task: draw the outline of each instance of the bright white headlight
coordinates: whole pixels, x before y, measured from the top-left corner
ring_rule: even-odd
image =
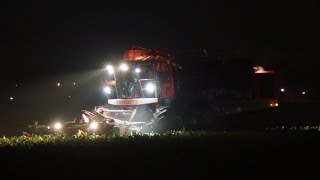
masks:
[[[89,129],[94,130],[96,130],[98,127],[98,123],[97,122],[93,122],[89,125]]]
[[[107,65],[106,68],[108,72],[110,75],[114,73],[114,69],[111,65]]]
[[[136,73],[140,73],[141,71],[141,69],[140,68],[136,68],[135,71]]]
[[[146,90],[151,93],[154,92],[155,86],[154,85],[150,83],[151,84],[147,84],[146,86]]]
[[[61,123],[58,122],[54,124],[54,127],[56,130],[60,130],[62,127]]]
[[[120,68],[122,71],[126,71],[130,68],[125,64],[121,64],[120,67]]]
[[[104,87],[104,92],[108,94],[111,94],[111,88],[109,86],[105,86],[107,87]]]

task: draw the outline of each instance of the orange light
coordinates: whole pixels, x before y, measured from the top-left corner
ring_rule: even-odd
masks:
[[[265,69],[261,66],[254,66],[253,68],[255,72],[255,73],[259,74],[260,73],[275,73],[273,71],[269,71],[263,70]]]

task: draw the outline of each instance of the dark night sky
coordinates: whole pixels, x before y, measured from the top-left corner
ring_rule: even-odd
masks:
[[[181,48],[217,48],[241,57],[253,58],[260,64],[276,69],[279,73],[291,77],[290,81],[307,81],[303,78],[313,77],[316,73],[319,62],[320,43],[319,6],[315,0],[301,3],[272,1],[259,2],[253,1],[228,2],[224,1],[191,1],[187,2],[161,1],[142,1],[117,2],[103,1],[99,3],[91,1],[57,2],[37,1],[11,1],[1,5],[1,57],[2,68],[1,72],[2,86],[10,89],[3,92],[1,98],[2,104],[8,103],[7,92],[17,83],[25,84],[39,82],[47,77],[54,82],[55,76],[84,72],[101,68],[107,60],[121,58],[124,51],[134,45],[139,45],[152,48],[158,47]],[[299,73],[306,75],[301,77]]]
[[[140,2],[135,1],[114,3],[107,1],[103,3],[97,3],[90,1],[81,1],[76,3],[56,2],[18,2],[14,1],[1,7],[3,44],[1,56],[2,62],[8,63],[13,76],[21,78],[21,74],[37,71],[41,74],[49,70],[53,73],[60,69],[64,72],[86,66],[91,66],[95,68],[108,58],[118,57],[126,49],[135,44],[151,47],[191,48],[204,47],[214,47],[225,49],[240,48],[244,56],[253,57],[264,63],[278,63],[301,64],[317,63],[319,56],[319,28],[318,18],[319,8],[316,3],[274,3],[268,0],[264,3],[252,1],[231,2],[219,1],[214,2],[204,1],[177,3],[170,1]]]

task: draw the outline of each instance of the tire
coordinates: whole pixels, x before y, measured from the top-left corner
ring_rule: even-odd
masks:
[[[174,112],[172,108],[168,107],[164,107],[166,108],[162,108],[158,114],[158,117],[156,121],[153,126],[153,128],[154,132],[161,133],[167,132],[169,131],[182,130],[184,126],[183,125],[182,119],[177,116]]]

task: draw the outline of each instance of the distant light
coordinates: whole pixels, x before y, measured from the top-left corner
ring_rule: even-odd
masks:
[[[275,103],[275,106],[278,107],[280,105],[277,103]]]
[[[141,69],[140,68],[136,68],[135,71],[136,73],[140,73],[141,71]]]
[[[70,94],[68,97],[71,98]]]
[[[281,92],[285,92],[285,89],[283,88],[280,89]]]
[[[253,67],[255,72],[256,73],[260,73],[264,72],[264,68],[261,66],[255,66]]]
[[[61,83],[57,83],[57,87],[60,87],[61,85]]]
[[[15,98],[11,97],[8,99],[12,101],[12,100]]]
[[[54,124],[54,127],[56,130],[60,130],[62,127],[61,123],[58,122]]]
[[[273,103],[270,103],[270,107],[273,107]]]
[[[73,85],[75,86],[76,84],[74,81]]]
[[[303,91],[302,94],[305,95],[306,93],[307,92]]]
[[[17,87],[18,87],[18,84],[14,85]]]
[[[120,67],[120,68],[122,71],[126,71],[130,68],[125,64],[121,64]]]

